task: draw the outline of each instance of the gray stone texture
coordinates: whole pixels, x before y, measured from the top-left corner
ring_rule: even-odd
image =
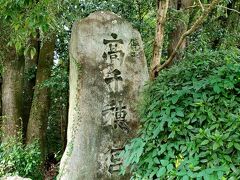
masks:
[[[0,180],[32,180],[29,178],[25,178],[18,176],[11,176],[7,177],[4,177],[0,178]]]
[[[136,111],[136,105],[139,98],[139,93],[143,88],[144,84],[148,79],[148,75],[147,66],[143,49],[143,44],[139,32],[132,28],[131,24],[115,14],[110,12],[96,12],[91,14],[85,19],[75,22],[72,29],[70,48],[70,88],[68,133],[67,137],[68,141],[66,150],[61,161],[58,179],[67,180],[124,179],[129,179],[129,174],[120,177],[118,173],[122,160],[118,158],[118,155],[129,140],[135,136],[139,125],[139,121]]]

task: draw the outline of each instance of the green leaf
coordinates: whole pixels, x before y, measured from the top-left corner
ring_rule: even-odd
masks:
[[[164,152],[165,152],[168,144],[164,144],[160,146],[160,152],[158,149],[158,155],[160,155]]]
[[[156,157],[155,156],[154,161],[156,164],[160,164],[160,162],[158,158]]]
[[[170,171],[172,171],[174,167],[172,164],[168,164],[167,166],[167,170]]]
[[[149,109],[152,110],[158,105],[161,103],[159,101],[155,101],[150,105]]]
[[[225,159],[230,162],[232,162],[231,157],[229,155],[225,155],[223,156],[224,158]]]
[[[221,171],[218,171],[217,173],[218,179],[222,179],[223,178],[223,174],[225,174]]]
[[[169,162],[168,160],[160,160],[160,161],[162,165],[162,166],[166,166],[170,163]]]
[[[219,146],[219,144],[215,142],[213,145],[213,150],[216,150]]]
[[[177,95],[173,96],[171,99],[173,104],[176,104],[179,98],[179,96]]]
[[[160,177],[163,176],[166,172],[166,168],[165,167],[161,167],[158,171],[156,175],[158,176],[156,177]]]
[[[240,151],[240,144],[236,143],[234,143],[234,147],[238,150]]]
[[[184,117],[184,113],[182,109],[178,108],[176,110],[176,115],[180,117]]]
[[[187,146],[182,145],[180,148],[181,152],[185,152],[187,150]]]
[[[200,145],[203,145],[201,146],[208,144],[209,142],[209,140],[206,140],[202,141]]]
[[[15,47],[18,52],[21,48],[21,44],[18,40],[15,44]]]
[[[233,142],[229,142],[227,146],[229,148],[231,148],[233,146]]]
[[[197,166],[193,168],[193,171],[197,171],[201,169],[201,167],[199,166]]]
[[[218,95],[221,91],[221,90],[217,83],[216,84],[215,83],[213,87],[214,93],[215,91]]]

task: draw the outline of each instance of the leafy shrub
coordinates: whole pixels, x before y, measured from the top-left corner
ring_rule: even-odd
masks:
[[[0,145],[0,177],[5,176],[13,175],[17,175],[34,179],[41,179],[41,154],[40,149],[37,142],[34,143],[29,145],[24,146],[19,140],[14,140],[12,139],[7,142]]]
[[[122,174],[130,164],[133,174],[133,179],[204,179],[208,180],[225,179],[240,179],[240,54],[239,50],[226,50],[224,51],[210,51],[193,55],[188,55],[186,59],[178,64],[167,70],[162,71],[156,81],[149,85],[144,94],[144,101],[140,109],[142,127],[137,138],[133,139],[130,144],[126,146],[125,150],[121,155],[124,159]]]

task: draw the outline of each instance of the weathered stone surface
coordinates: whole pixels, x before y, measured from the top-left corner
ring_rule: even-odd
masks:
[[[0,180],[32,180],[29,178],[23,178],[19,176],[11,176],[7,177],[4,177],[0,178]]]
[[[121,151],[128,140],[134,136],[138,127],[138,119],[136,111],[136,103],[139,97],[139,93],[143,87],[145,82],[148,78],[147,66],[144,54],[142,42],[140,35],[137,31],[132,28],[131,24],[111,12],[96,12],[91,14],[86,18],[75,23],[72,30],[72,35],[70,45],[70,98],[68,134],[68,141],[66,150],[61,161],[59,179],[64,180],[84,180],[107,179],[129,179],[128,175],[121,177],[117,174],[122,161],[117,156]]]

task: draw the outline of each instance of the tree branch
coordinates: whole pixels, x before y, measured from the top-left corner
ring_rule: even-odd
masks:
[[[198,0],[198,3],[204,13],[204,8],[201,2],[201,0]]]
[[[229,8],[221,5],[217,5],[218,7],[226,9],[237,13],[240,14],[240,12],[235,9]]]
[[[218,7],[232,11],[237,13],[240,14],[240,11],[239,11],[235,9],[230,8],[220,5],[215,5]],[[199,7],[199,5],[195,5],[193,6],[189,6],[184,9],[196,8],[194,7]],[[204,4],[205,7],[206,5],[206,7],[211,5],[209,4]]]
[[[205,19],[212,10],[217,4],[220,0],[213,0],[211,4],[209,6],[197,20],[192,26],[191,28],[184,33],[183,33],[178,42],[174,50],[169,57],[163,64],[158,66],[157,68],[156,66],[157,72],[158,72],[170,64],[173,60],[179,48],[183,42],[186,37],[193,32],[203,23]]]

